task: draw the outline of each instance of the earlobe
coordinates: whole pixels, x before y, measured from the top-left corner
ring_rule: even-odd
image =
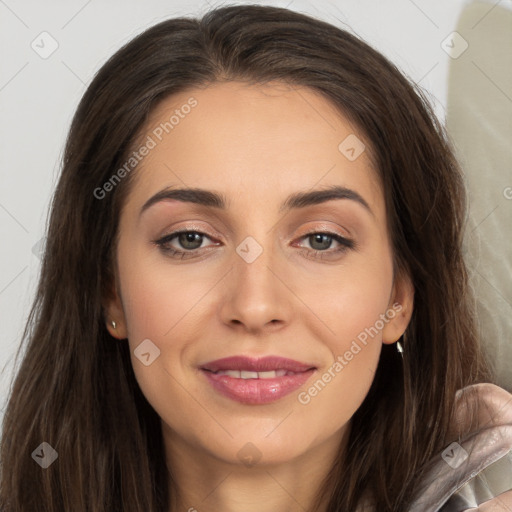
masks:
[[[402,274],[396,278],[393,291],[386,315],[388,320],[382,331],[382,342],[386,344],[392,344],[399,340],[404,333],[408,326],[412,315],[414,303],[414,287],[411,279],[409,275]]]
[[[103,306],[105,314],[106,328],[111,336],[120,340],[127,338],[127,331],[123,307],[115,286],[113,286],[110,291],[109,298],[104,299]]]
[[[111,336],[120,340],[122,339],[126,339],[127,338],[126,331],[124,324],[124,322],[119,324],[116,320],[112,319],[113,320],[107,320],[106,326],[108,331]]]

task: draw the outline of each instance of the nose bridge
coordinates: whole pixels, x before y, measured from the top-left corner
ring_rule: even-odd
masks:
[[[275,252],[273,245],[272,234],[267,234],[262,231],[258,235],[254,236],[250,235],[244,238],[236,247],[236,257],[234,260],[234,278],[239,280],[236,284],[239,289],[247,288],[252,294],[257,293],[263,293],[268,296],[267,299],[275,295],[276,279],[270,269],[275,265]]]
[[[277,320],[281,321],[286,319],[287,303],[290,299],[286,297],[286,288],[275,275],[277,264],[275,260],[279,251],[274,250],[274,242],[272,232],[267,233],[262,229],[255,235],[247,235],[236,247],[233,262],[233,268],[230,274],[227,294],[223,303],[222,310],[223,320],[227,322],[244,323],[247,328],[256,329],[263,327],[268,323]]]

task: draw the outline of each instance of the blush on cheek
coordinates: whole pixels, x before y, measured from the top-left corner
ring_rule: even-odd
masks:
[[[365,289],[350,282],[346,287],[342,284],[334,290],[322,288],[322,294],[311,294],[304,301],[315,305],[314,312],[318,311],[318,315],[327,329],[334,335],[334,339],[330,344],[335,352],[339,354],[349,350],[353,340],[359,340],[361,347],[374,340],[380,343],[382,330],[384,325],[380,319],[385,314],[390,291],[386,289]],[[359,283],[358,279],[353,280]]]
[[[179,276],[178,271],[168,275],[163,274],[160,269],[154,266],[134,268],[127,267],[122,277],[123,287],[123,305],[130,338],[134,339],[152,337],[165,339],[177,325],[185,321],[187,314],[191,312],[205,293],[205,283],[198,279],[188,279],[186,283],[184,278]]]

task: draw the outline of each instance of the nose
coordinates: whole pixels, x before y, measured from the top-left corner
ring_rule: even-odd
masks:
[[[272,251],[256,244],[253,239],[239,245],[236,252],[233,256],[233,266],[225,280],[225,290],[220,309],[220,316],[224,324],[255,334],[265,331],[274,331],[289,323],[293,305],[291,302],[293,298],[290,290],[286,285],[287,278],[282,266],[278,265],[275,255]]]

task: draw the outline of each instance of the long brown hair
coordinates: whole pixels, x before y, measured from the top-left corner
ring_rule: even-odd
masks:
[[[243,80],[257,85],[276,80],[317,90],[367,136],[384,191],[396,270],[410,274],[414,287],[414,313],[402,340],[403,357],[391,346],[384,345],[375,378],[366,399],[354,415],[346,454],[336,462],[318,495],[329,496],[328,512],[354,511],[365,489],[371,491],[378,512],[405,510],[428,460],[444,446],[457,389],[491,379],[478,345],[461,246],[466,212],[465,184],[446,135],[422,91],[409,82],[386,58],[350,33],[325,22],[282,8],[255,5],[222,7],[208,12],[200,19],[182,18],[165,20],[142,33],[114,54],[96,75],[80,102],[71,126],[63,158],[61,175],[53,198],[47,232],[47,241],[36,297],[24,331],[25,352],[14,381],[2,428],[0,502],[3,512],[168,511],[170,502],[169,478],[159,418],[141,392],[132,371],[128,344],[115,341],[105,328],[104,301],[115,280],[114,259],[120,211],[137,170],[126,176],[101,200],[93,192],[104,185],[127,159],[151,110],[164,98],[192,87],[228,80]],[[58,460],[45,470],[35,463],[30,454],[44,441],[58,452]]]

